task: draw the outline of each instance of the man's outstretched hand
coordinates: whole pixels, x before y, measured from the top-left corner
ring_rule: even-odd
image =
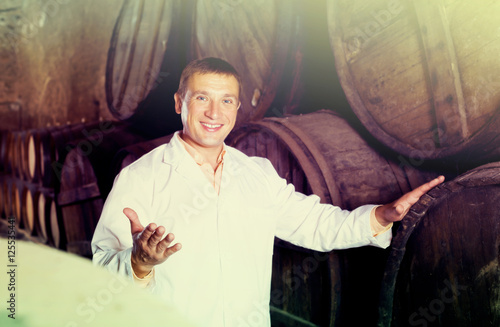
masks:
[[[133,240],[133,247],[131,257],[131,265],[137,277],[141,278],[147,275],[152,270],[154,266],[163,262],[169,257],[181,249],[181,245],[180,243],[170,246],[175,236],[171,233],[167,234],[165,238],[161,239],[166,229],[162,226],[157,227],[154,223],[149,224],[144,228],[140,222],[137,213],[130,208],[125,208],[123,211],[130,221]]]
[[[405,194],[397,200],[393,202],[376,208],[375,213],[377,221],[382,225],[385,226],[389,225],[390,223],[402,220],[407,213],[410,209],[412,205],[416,203],[420,198],[423,195],[433,188],[438,185],[444,181],[444,176],[440,176],[431,181],[422,185],[415,189]]]

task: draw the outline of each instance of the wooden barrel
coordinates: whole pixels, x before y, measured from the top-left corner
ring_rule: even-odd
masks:
[[[22,180],[29,181],[33,181],[30,173],[30,165],[32,165],[30,162],[31,159],[29,155],[29,151],[30,141],[29,137],[30,133],[30,130],[24,130],[20,132],[21,136],[19,152],[19,175]]]
[[[32,235],[36,234],[36,226],[38,218],[38,213],[37,204],[35,201],[35,197],[37,185],[24,181],[26,182],[21,183],[21,189],[20,193],[21,197],[20,199],[21,213],[21,219],[23,223],[24,229],[28,235]]]
[[[500,254],[500,163],[496,162],[476,168],[432,190],[413,207],[405,218],[392,242],[392,249],[387,264],[382,285],[379,326],[500,326],[500,270],[499,266]]]
[[[16,175],[19,179],[23,180],[27,180],[26,170],[27,166],[26,155],[27,154],[26,147],[26,142],[27,132],[24,130],[22,130],[17,132],[18,136],[18,139],[15,151],[16,151],[16,171],[17,171]]]
[[[64,127],[61,126],[36,129],[28,131],[27,140],[27,155],[29,178],[31,181],[41,183],[46,186],[50,186],[53,177],[52,174],[51,166],[56,160],[56,155],[55,142],[51,141],[51,132],[53,132]]]
[[[174,15],[173,6],[174,1],[169,0],[137,1],[125,0],[115,25],[108,54],[105,83],[107,100],[110,111],[117,119],[124,120],[133,116],[138,105],[159,82],[159,75],[162,62],[167,46],[172,20]]]
[[[16,148],[18,140],[17,131],[11,131],[10,134],[11,135],[9,139],[8,140],[9,143],[7,148],[6,167],[6,171],[12,175],[12,176],[16,176],[16,171],[15,171],[17,163],[16,158]]]
[[[56,163],[57,153],[63,151],[65,143],[77,138],[82,138],[85,136],[77,133],[77,129],[82,129],[83,124],[73,125],[54,126],[45,128],[34,129],[27,131],[26,142],[26,154],[25,159],[27,162],[27,179],[33,182],[45,185],[46,187],[53,186],[54,182],[53,169],[52,165]],[[62,132],[57,132],[60,130],[66,130]],[[60,151],[57,147],[62,148]],[[96,125],[88,125],[91,127]]]
[[[500,129],[500,80],[496,72],[500,67],[496,54],[500,48],[497,18],[500,14],[500,3],[493,1],[474,3],[466,0],[448,1],[438,0],[412,1],[399,1],[327,0],[330,41],[335,57],[335,64],[341,83],[352,109],[372,135],[392,149],[409,157],[425,159],[445,158],[467,162],[485,163],[500,159]]]
[[[7,178],[6,174],[2,173],[0,173],[0,218],[7,218],[6,210],[5,208],[7,204],[7,200],[4,191],[4,184],[6,183],[5,179]]]
[[[67,154],[71,149],[70,143],[82,139],[87,139],[96,133],[101,136],[106,133],[115,128],[118,123],[107,121],[101,121],[103,122],[84,123],[70,124],[50,129],[49,141],[49,149],[50,167],[45,166],[45,162],[41,161],[43,174],[43,186],[48,187],[54,187],[57,189],[60,182],[60,170],[61,166],[64,161]],[[89,141],[84,141],[80,144],[86,143],[84,144],[89,148],[85,150],[92,151],[92,144],[87,145]],[[47,148],[41,147],[42,151],[43,151]],[[44,155],[44,151],[40,156]]]
[[[11,200],[12,204],[11,215],[15,218],[16,224],[18,228],[23,228],[24,226],[22,219],[22,207],[21,203],[22,193],[22,182],[18,179],[13,179],[11,185]]]
[[[7,164],[6,162],[8,157],[9,141],[10,143],[11,134],[9,131],[3,130],[1,131],[0,132],[0,173],[6,173],[7,171]]]
[[[22,163],[23,145],[25,137],[25,133],[22,131],[14,131],[13,134],[12,145],[10,154],[11,170],[12,176],[21,180],[23,177]]]
[[[50,145],[49,141],[50,133],[50,128],[42,128],[40,129],[32,129],[27,132],[26,150],[27,170],[27,177],[30,181],[41,183],[43,174],[42,171],[51,164],[50,151],[49,149]]]
[[[8,136],[6,139],[7,144],[6,144],[5,148],[4,167],[4,171],[9,174],[12,174],[12,164],[13,166],[12,159],[12,154],[14,143],[14,133],[11,131],[9,131]]]
[[[61,216],[54,199],[54,190],[41,188],[36,191],[34,203],[36,201],[37,217],[38,221],[35,224],[37,238],[41,242],[57,248],[62,248],[65,243],[65,238]]]
[[[331,111],[323,110],[308,114],[279,118],[267,118],[261,121],[245,124],[231,133],[227,143],[239,149],[248,155],[267,157],[277,170],[278,174],[294,185],[299,192],[318,195],[323,203],[331,203],[346,209],[353,209],[364,204],[387,203],[435,176],[435,173],[427,173],[383,157],[367,144],[347,122]],[[286,324],[291,318],[299,326],[310,326],[298,323],[302,319],[321,326],[340,326],[370,321],[372,326],[376,321],[376,305],[385,259],[389,251],[370,247],[333,252],[329,255],[305,250],[277,240],[274,255],[272,289],[273,322]],[[359,272],[349,268],[352,262],[356,263]],[[359,307],[363,308],[363,315],[359,315]]]
[[[2,184],[1,187],[3,188],[1,189],[3,201],[1,202],[3,203],[2,208],[3,217],[7,218],[11,217],[12,213],[12,190],[11,192],[12,185],[11,176],[7,175],[3,175],[2,179],[0,180]]]
[[[67,244],[67,251],[91,258],[90,242],[96,225],[101,213],[103,202],[111,189],[114,179],[111,162],[118,150],[128,145],[145,141],[145,137],[139,135],[135,129],[123,124],[112,131],[102,136],[100,143],[95,145],[92,151],[86,151],[78,144],[73,144],[74,148],[67,155],[61,170],[61,180],[60,189],[57,195],[57,203],[62,213]],[[93,142],[96,138],[90,138],[89,142]]]
[[[12,176],[16,178],[20,178],[22,173],[20,164],[22,156],[21,154],[22,148],[23,134],[19,131],[12,132],[12,137],[10,141],[9,149],[7,158],[9,170]]]
[[[192,59],[207,57],[218,57],[226,60],[234,66],[242,78],[242,93],[240,97],[241,103],[236,124],[253,120],[261,119],[270,108],[271,104],[276,100],[274,109],[279,114],[283,113],[285,107],[291,108],[291,104],[297,104],[297,92],[298,84],[292,83],[283,91],[284,97],[277,100],[277,91],[284,78],[289,82],[297,78],[300,73],[301,62],[296,60],[300,55],[300,49],[298,44],[301,22],[298,18],[298,9],[296,1],[275,0],[271,1],[242,1],[224,0],[215,2],[208,0],[197,0],[193,20],[193,40]],[[295,72],[297,76],[287,75],[291,72]]]

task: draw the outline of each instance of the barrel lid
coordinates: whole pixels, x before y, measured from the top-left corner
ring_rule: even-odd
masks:
[[[114,28],[107,59],[105,84],[108,107],[113,116],[121,120],[125,120],[133,116],[139,104],[148,94],[152,89],[160,83],[160,69],[167,46],[168,39],[170,32],[173,13],[172,8],[172,1],[162,0],[135,1],[125,0]]]
[[[335,56],[335,64],[341,83],[352,109],[363,124],[374,137],[394,150],[407,156],[428,159],[443,158],[482,148],[484,154],[500,145],[498,141],[500,97],[500,79],[493,72],[500,68],[496,53],[500,50],[500,41],[497,18],[500,13],[500,2],[489,2],[480,6],[468,1],[396,1],[328,0],[328,21],[331,47]]]

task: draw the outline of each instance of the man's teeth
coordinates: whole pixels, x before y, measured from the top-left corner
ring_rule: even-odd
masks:
[[[201,124],[210,128],[217,128],[223,125],[219,124],[215,125],[205,123],[201,123]]]

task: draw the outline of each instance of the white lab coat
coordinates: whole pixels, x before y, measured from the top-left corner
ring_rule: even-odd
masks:
[[[373,238],[368,216],[373,206],[367,205],[350,212],[331,205],[320,204],[317,195],[308,196],[298,193],[279,176],[267,159],[247,156],[233,148],[226,146],[220,192],[219,196],[175,135],[170,143],[158,147],[124,169],[117,177],[105,204],[92,241],[94,263],[106,266],[111,270],[133,278],[130,260],[132,241],[129,221],[122,212],[123,208],[130,207],[136,211],[143,226],[153,221],[175,235],[175,242],[182,243],[182,249],[155,268],[155,276],[149,288],[201,326],[221,327],[270,326],[269,310],[274,236],[300,246],[320,251],[372,245],[387,248],[391,239],[390,231]]]

